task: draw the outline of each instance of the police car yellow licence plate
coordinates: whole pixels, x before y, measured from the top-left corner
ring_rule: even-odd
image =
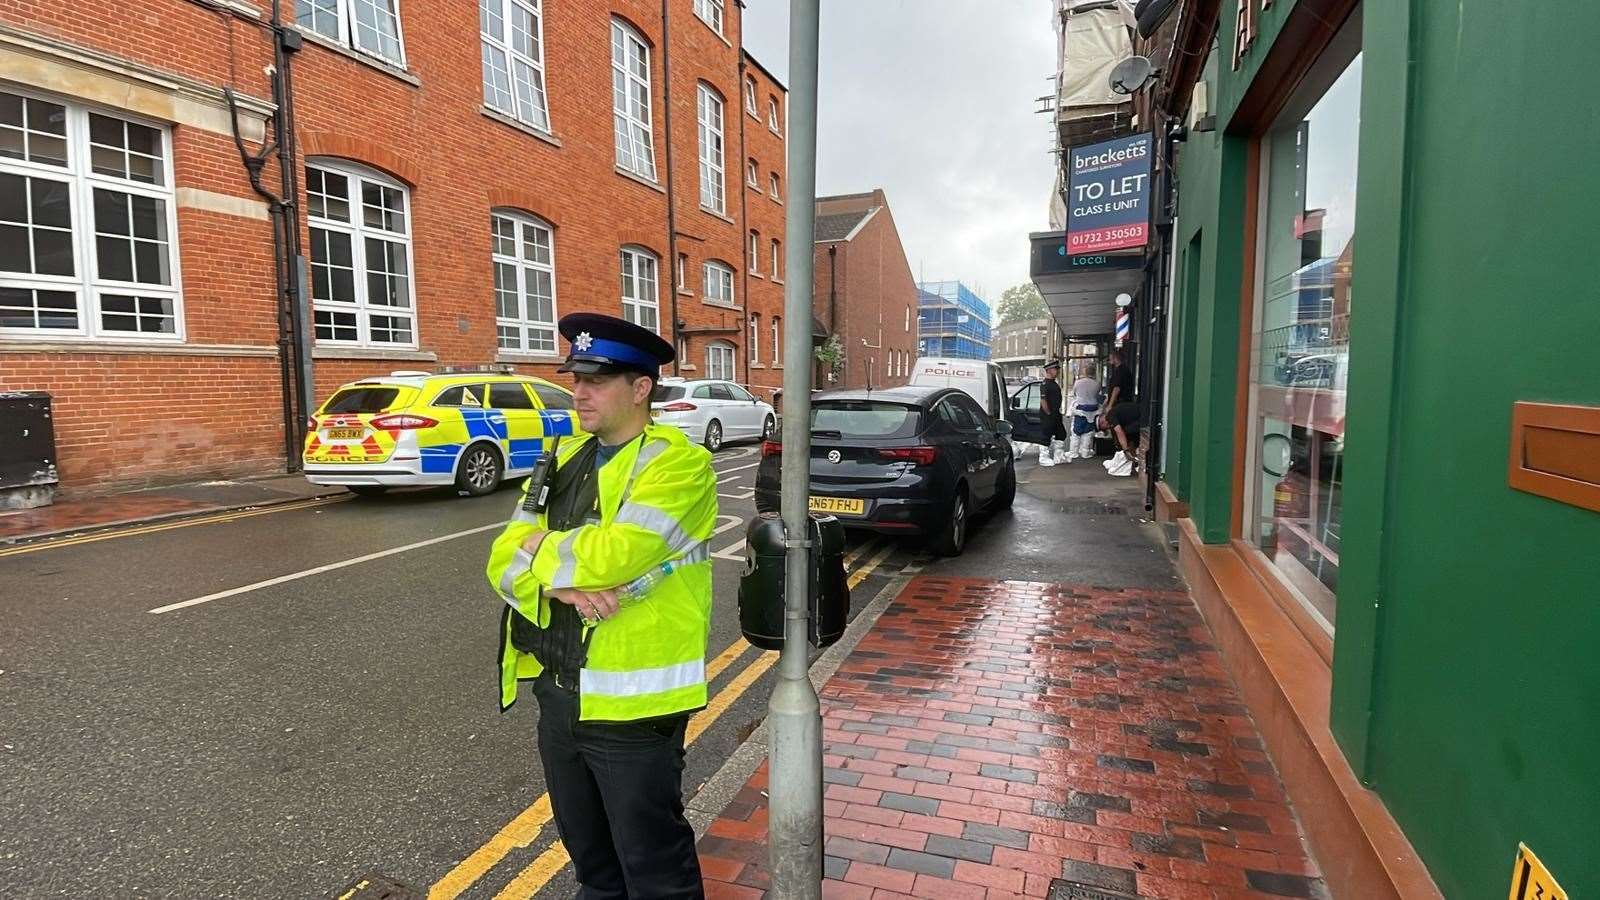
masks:
[[[861,499],[839,498],[820,496],[810,496],[808,505],[811,512],[851,515],[863,515],[865,510],[865,501]]]
[[[332,428],[327,431],[328,440],[358,440],[362,438],[365,430],[361,428]]]

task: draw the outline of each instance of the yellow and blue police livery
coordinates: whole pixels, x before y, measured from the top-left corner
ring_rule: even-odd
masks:
[[[539,378],[484,372],[436,373],[405,371],[346,384],[337,390],[310,419],[303,457],[305,476],[314,484],[345,486],[359,494],[376,494],[394,486],[453,485],[470,496],[492,492],[503,480],[528,475],[549,439],[576,434],[577,426],[569,391]]]

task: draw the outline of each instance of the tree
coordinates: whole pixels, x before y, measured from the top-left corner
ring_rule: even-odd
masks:
[[[1030,319],[1047,318],[1049,314],[1044,300],[1033,283],[1023,283],[1007,289],[1003,292],[998,307],[999,325],[1006,325]]]

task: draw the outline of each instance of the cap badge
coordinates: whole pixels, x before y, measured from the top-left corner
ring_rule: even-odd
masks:
[[[580,352],[587,352],[593,344],[593,339],[588,332],[580,332],[577,336],[573,343],[575,348]]]

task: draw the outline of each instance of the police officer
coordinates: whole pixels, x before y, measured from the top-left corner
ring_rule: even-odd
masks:
[[[574,375],[574,400],[581,433],[560,441],[544,509],[524,501],[493,547],[486,575],[507,604],[500,633],[502,710],[515,701],[518,680],[530,680],[540,708],[538,744],[558,832],[574,863],[581,898],[678,898],[703,896],[693,831],[684,816],[681,787],[687,717],[707,704],[705,662],[711,604],[711,564],[707,544],[718,518],[715,482],[708,453],[676,429],[651,422],[650,403],[660,366],[675,356],[671,345],[647,329],[604,315],[574,314],[561,319],[558,330],[572,345],[561,371]],[[657,581],[638,601],[623,603],[619,588],[653,574]]]
[[[1052,359],[1047,362],[1043,369],[1044,379],[1041,397],[1042,428],[1044,440],[1039,449],[1038,462],[1041,466],[1053,466],[1065,460],[1067,434],[1063,415],[1062,390],[1058,380],[1060,366],[1059,361]]]

